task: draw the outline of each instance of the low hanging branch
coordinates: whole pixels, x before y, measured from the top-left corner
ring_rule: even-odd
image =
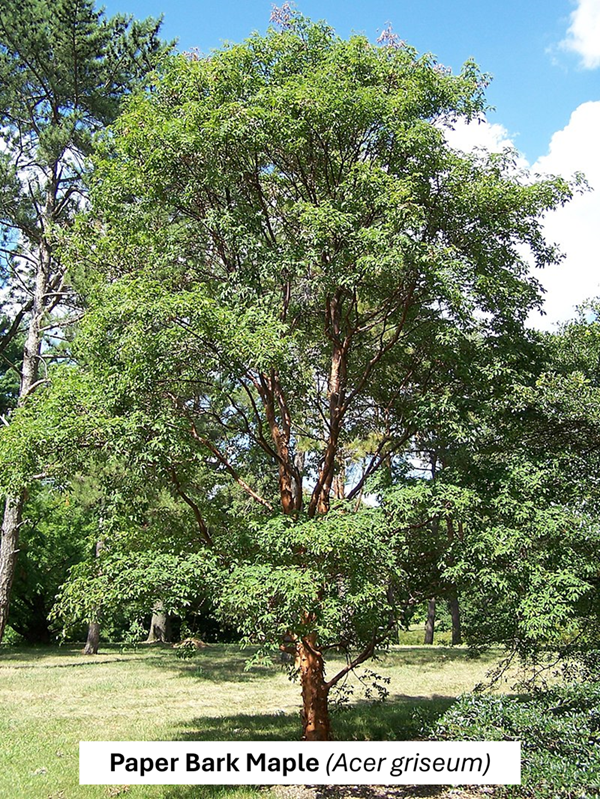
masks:
[[[197,505],[184,491],[177,477],[175,470],[172,467],[169,472],[177,493],[192,510],[202,536],[206,544],[212,547],[213,541],[205,521]]]
[[[330,680],[326,684],[326,689],[329,690],[333,687],[345,676],[364,662],[372,657],[375,652],[376,648],[386,640],[395,626],[395,619],[389,623],[384,632],[379,636],[374,635],[372,639],[359,655],[358,655]]]

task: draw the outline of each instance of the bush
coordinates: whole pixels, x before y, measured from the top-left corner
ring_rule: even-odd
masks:
[[[535,797],[539,799],[587,799],[600,796],[600,682],[588,685],[577,683],[537,692],[527,697],[468,695],[461,697],[437,723],[432,731],[432,737],[437,739],[468,740],[520,740],[522,744],[522,785],[498,789],[498,796],[515,797]]]
[[[22,635],[16,632],[12,627],[7,625],[5,629],[3,638],[2,643],[8,646],[18,646],[23,644],[25,640]]]

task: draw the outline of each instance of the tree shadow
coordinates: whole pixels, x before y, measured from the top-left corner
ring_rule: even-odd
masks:
[[[358,702],[338,711],[334,709],[332,715],[332,726],[336,740],[358,741],[381,740],[412,740],[424,738],[435,721],[446,712],[457,698],[448,696],[418,697],[403,695],[393,695],[382,703]],[[223,741],[239,740],[244,741],[296,741],[300,739],[301,731],[299,713],[281,713],[272,714],[241,714],[219,717],[201,717],[190,720],[176,730],[173,740],[200,741],[218,740]]]
[[[430,727],[457,699],[449,696],[419,697],[396,694],[383,703],[359,702],[332,715],[335,740],[413,740],[425,737]],[[251,799],[259,791],[267,797],[298,797],[302,799],[384,799],[389,796],[398,799],[417,799],[440,796],[441,786],[313,786],[303,791],[298,785],[294,792],[288,787],[280,794],[274,789],[251,786],[197,786],[171,786],[160,799]],[[283,714],[242,714],[226,717],[204,717],[191,720],[174,731],[173,740],[194,741],[262,741],[299,741],[301,733],[299,714]]]
[[[426,737],[435,721],[444,714],[455,701],[456,697],[436,695],[428,697],[392,694],[383,702],[359,701],[346,708],[333,712],[333,724],[335,736],[339,740],[356,740],[360,741],[379,740],[414,740]]]
[[[226,648],[209,646],[205,649],[199,650],[190,660],[178,659],[173,650],[173,657],[165,656],[145,656],[145,662],[158,667],[162,670],[176,671],[181,678],[188,678],[217,683],[228,682],[245,683],[272,677],[283,669],[275,657],[271,664],[255,665],[247,665],[256,650],[252,648]]]
[[[120,648],[113,646],[97,655],[83,655],[82,651],[84,643],[64,647],[44,644],[21,646],[0,647],[0,668],[23,669],[41,668],[45,669],[64,668],[76,668],[83,666],[101,665],[111,663],[128,661],[128,659],[124,654],[120,654]],[[61,662],[55,663],[43,662],[48,658],[57,658],[62,659],[74,658],[74,662]]]
[[[405,647],[399,646],[379,658],[379,662],[385,664],[388,659],[396,662],[401,661],[403,665],[412,666],[418,666],[422,668],[437,668],[440,664],[449,663],[466,663],[475,660],[482,663],[495,662],[498,658],[498,650],[491,649],[484,652],[476,652],[467,648],[461,647],[431,646],[415,646]]]
[[[202,680],[217,683],[226,682],[246,683],[272,677],[282,668],[275,658],[272,665],[255,665],[248,668],[247,663],[254,653],[254,648],[243,649],[234,645],[225,647],[221,645],[209,646],[200,650],[189,660],[180,659],[171,645],[153,645],[152,649],[142,646],[135,649],[124,649],[120,644],[104,644],[97,655],[82,655],[83,643],[65,646],[49,645],[33,645],[0,647],[0,670],[4,667],[14,669],[35,669],[77,668],[124,662],[135,662],[138,657],[145,663],[162,671],[176,672],[182,678]],[[54,658],[61,662],[47,662],[47,658]]]

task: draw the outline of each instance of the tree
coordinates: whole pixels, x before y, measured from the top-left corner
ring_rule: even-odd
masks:
[[[88,265],[79,285],[90,306],[79,342],[82,363],[106,389],[113,414],[139,420],[137,457],[170,481],[193,511],[205,553],[207,581],[212,573],[222,613],[245,631],[294,650],[302,682],[305,738],[323,739],[331,735],[326,703],[330,689],[346,672],[326,680],[324,652],[335,645],[349,650],[348,670],[367,659],[385,640],[408,596],[399,538],[375,534],[380,512],[359,507],[368,481],[387,464],[403,459],[418,433],[431,430],[431,416],[459,386],[493,381],[488,365],[520,336],[528,310],[540,302],[538,287],[520,253],[525,244],[538,267],[554,261],[558,253],[542,239],[540,216],[569,198],[573,188],[563,179],[532,180],[516,170],[512,153],[464,155],[446,145],[444,126],[482,112],[486,79],[470,61],[457,76],[391,37],[380,47],[358,35],[341,41],[328,26],[285,14],[282,28],[201,58],[178,57],[166,63],[150,92],[134,96],[106,139],[104,153],[96,161],[92,211],[70,243],[70,259]],[[238,486],[258,509],[239,538],[208,527],[201,512],[202,485],[188,485],[199,464]],[[389,531],[425,526],[411,503],[404,502],[405,515]],[[361,532],[377,551],[358,562],[352,553]],[[335,480],[344,505],[331,513]],[[434,497],[434,513],[446,518],[444,506]]]
[[[12,285],[16,310],[0,342],[2,349],[25,328],[25,340],[20,372],[19,403],[23,403],[47,378],[44,342],[48,337],[55,341],[64,325],[69,292],[65,269],[58,255],[56,245],[57,232],[68,226],[84,199],[84,159],[89,155],[93,134],[116,117],[122,98],[156,63],[167,48],[157,38],[159,23],[151,19],[139,23],[121,15],[107,20],[102,11],[95,11],[92,0],[26,0],[17,6],[9,0],[1,0],[0,5],[0,126],[3,135],[0,156],[0,224],[2,232],[2,268]],[[6,495],[0,547],[0,641],[6,623],[26,494],[22,493]]]
[[[556,334],[532,334],[529,348],[502,366],[513,370],[513,379],[503,383],[503,392],[478,407],[477,414],[471,416],[471,427],[450,435],[438,425],[435,435],[427,433],[425,451],[436,450],[443,465],[426,489],[435,490],[449,502],[445,514],[450,536],[436,557],[441,567],[441,578],[461,594],[467,642],[479,646],[501,643],[527,660],[539,658],[540,653],[570,655],[598,647],[598,496],[595,476],[598,455],[597,322],[582,317]],[[524,355],[529,363],[519,363]]]
[[[53,636],[50,620],[50,614],[60,587],[67,578],[70,567],[84,559],[89,548],[89,537],[97,527],[97,523],[85,493],[83,480],[75,480],[63,491],[47,486],[37,484],[32,490],[28,503],[28,525],[21,532],[19,544],[20,554],[13,585],[10,620],[10,626],[29,643],[49,643]]]

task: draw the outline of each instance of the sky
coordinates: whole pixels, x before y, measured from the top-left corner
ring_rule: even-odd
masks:
[[[567,206],[550,213],[545,220],[546,237],[558,244],[566,256],[560,265],[535,274],[546,290],[544,316],[534,315],[530,323],[549,330],[573,316],[575,306],[592,297],[600,296],[600,0],[453,0],[362,0],[297,0],[296,7],[309,18],[326,20],[341,37],[359,31],[374,41],[389,22],[398,36],[421,52],[430,52],[456,72],[467,59],[473,58],[493,79],[486,93],[490,109],[482,123],[459,127],[452,135],[451,145],[467,150],[480,145],[497,152],[507,145],[518,149],[526,166],[534,173],[559,174],[567,178],[581,170],[593,190],[577,197]],[[107,14],[128,13],[138,18],[164,16],[162,36],[178,40],[178,50],[208,53],[228,41],[239,42],[255,31],[264,32],[268,26],[273,3],[263,0],[103,0]]]

